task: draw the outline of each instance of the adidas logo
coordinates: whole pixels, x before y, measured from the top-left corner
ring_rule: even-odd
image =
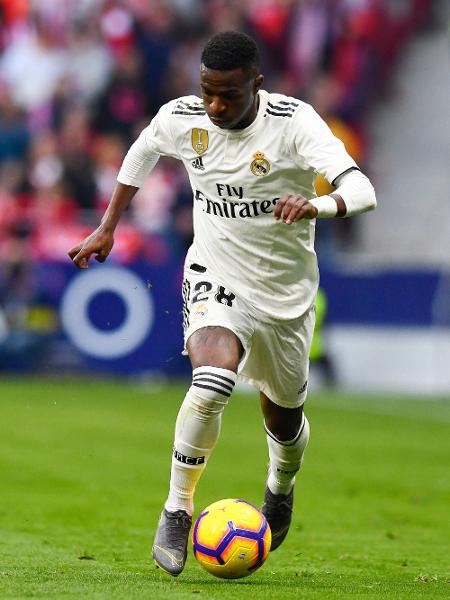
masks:
[[[201,156],[196,158],[191,163],[194,168],[200,170],[205,170],[205,169],[202,158]]]

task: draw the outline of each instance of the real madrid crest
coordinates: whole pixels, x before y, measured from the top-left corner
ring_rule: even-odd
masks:
[[[201,318],[207,315],[208,311],[208,307],[206,304],[202,303],[195,303],[192,310],[191,316],[193,320]]]
[[[194,150],[199,156],[203,155],[208,148],[209,142],[209,135],[207,130],[199,128],[193,128],[191,132],[191,140],[192,146]]]
[[[270,170],[270,164],[266,158],[264,152],[257,151],[253,155],[253,160],[250,165],[250,169],[252,173],[256,176],[264,176],[268,174]]]

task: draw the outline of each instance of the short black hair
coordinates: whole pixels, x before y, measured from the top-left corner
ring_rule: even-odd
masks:
[[[210,69],[225,71],[240,68],[247,70],[254,68],[258,69],[260,60],[259,51],[257,44],[252,38],[243,32],[233,31],[224,31],[216,34],[208,40],[204,48],[201,57],[201,61],[204,66]]]

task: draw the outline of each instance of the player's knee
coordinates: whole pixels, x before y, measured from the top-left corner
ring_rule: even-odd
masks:
[[[219,368],[236,373],[239,363],[244,351],[242,344],[234,332],[224,327],[204,327],[194,332],[189,338],[187,342],[187,347],[192,366],[195,369],[207,365],[214,365]]]
[[[260,396],[262,409],[264,416],[265,426],[270,432],[272,436],[280,441],[286,441],[294,439],[297,435],[303,423],[303,407],[291,408],[281,407],[269,399],[267,395],[261,392]]]
[[[198,418],[202,420],[207,420],[217,414],[222,412],[228,401],[234,388],[236,377],[236,373],[230,370],[216,367],[205,366],[194,369],[192,384],[190,390],[190,401],[192,409],[196,412]]]
[[[280,441],[286,441],[294,439],[297,435],[300,427],[294,427],[291,425],[284,425],[277,423],[270,422],[265,422],[266,427],[275,438]]]
[[[283,445],[292,446],[300,444],[303,449],[307,446],[310,434],[310,428],[308,420],[302,411],[301,421],[299,426],[291,429],[280,429],[273,431],[265,420],[265,429],[267,434],[276,441]]]
[[[303,413],[302,409],[296,409],[295,411],[274,413],[265,416],[265,423],[266,427],[277,440],[281,441],[286,441],[294,439],[298,434],[302,425],[303,419]]]

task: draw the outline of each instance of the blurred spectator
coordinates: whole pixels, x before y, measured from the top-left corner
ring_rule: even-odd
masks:
[[[69,79],[72,80],[74,88],[84,102],[88,103],[94,100],[107,84],[113,68],[113,61],[110,53],[101,38],[95,23],[87,21],[78,21],[73,24],[70,34],[69,49],[69,66],[67,71]]]
[[[90,128],[87,111],[83,108],[72,108],[65,116],[59,133],[60,137],[60,148],[64,169],[64,179],[69,193],[78,206],[85,210],[92,210],[96,208],[97,192],[94,171],[94,165],[91,157],[92,137],[93,133]]]
[[[96,114],[93,121],[94,127],[103,132],[114,132],[120,134],[127,141],[127,145],[132,142],[134,124],[149,114],[150,99],[148,92],[149,85],[146,81],[147,76],[142,67],[141,57],[135,49],[130,49],[120,53],[116,58],[116,65],[115,72],[109,84],[96,104]]]
[[[30,112],[39,109],[49,100],[58,81],[66,71],[68,64],[68,55],[66,49],[58,45],[55,35],[48,27],[46,23],[35,17],[29,21],[28,26],[22,33],[14,37],[11,44],[7,45],[3,55],[0,60],[0,77],[9,85],[13,99],[20,107]]]
[[[108,0],[103,3],[101,15],[99,23],[105,44],[116,55],[130,50],[135,46],[134,27],[134,18],[132,13],[126,3],[115,0]]]
[[[92,157],[94,166],[94,171],[97,193],[97,207],[102,215],[106,208],[116,184],[117,173],[122,161],[126,148],[121,136],[116,134],[105,134],[97,137],[93,145]]]
[[[6,88],[0,89],[0,164],[6,160],[12,160],[16,159],[23,160],[25,159],[30,133],[27,127],[25,113],[13,102],[9,92]]]
[[[60,155],[58,139],[56,135],[53,131],[47,129],[40,132],[33,137],[32,143],[30,148],[28,165],[29,181],[32,187],[38,189],[44,187],[50,187],[60,182],[63,175],[64,166]]]
[[[167,100],[164,96],[162,91],[171,55],[179,44],[175,31],[176,18],[174,13],[170,11],[168,4],[160,0],[147,4],[147,10],[140,15],[140,20],[136,22],[136,47],[142,58],[144,73],[144,80],[147,86],[152,114],[154,114],[162,103]]]

